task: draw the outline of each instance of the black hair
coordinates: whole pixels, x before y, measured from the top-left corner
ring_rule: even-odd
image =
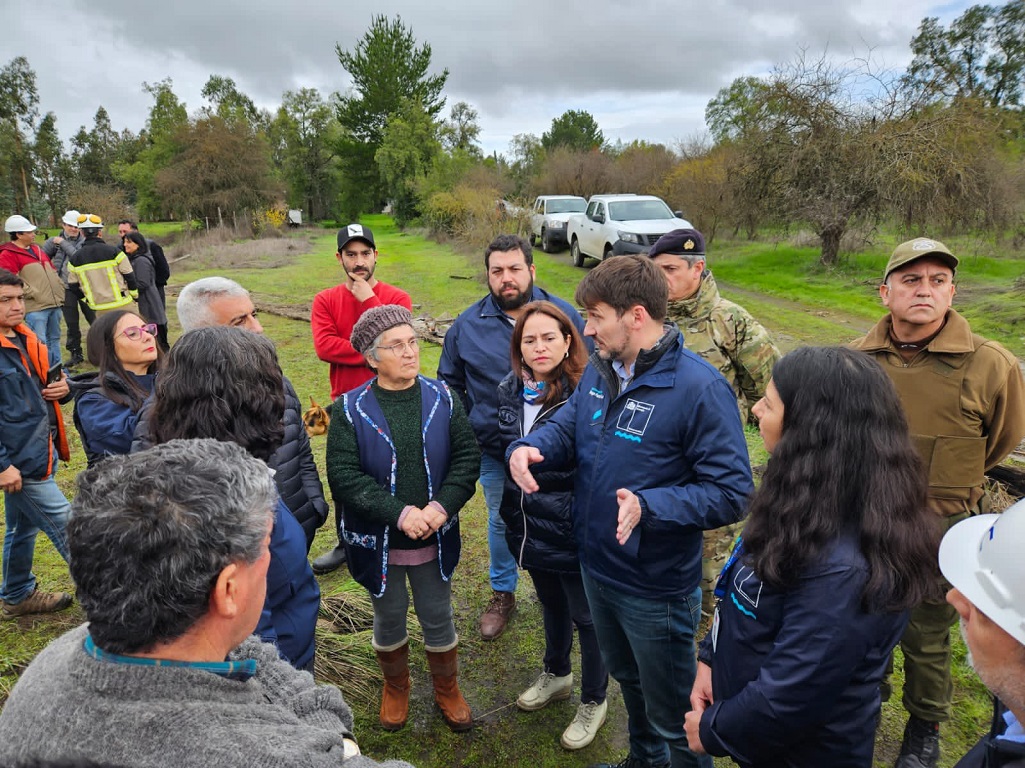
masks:
[[[895,386],[876,362],[860,351],[836,347],[806,347],[787,354],[774,366],[772,380],[783,406],[782,429],[761,484],[753,496],[743,538],[755,572],[766,583],[783,589],[794,585],[804,569],[840,536],[854,536],[867,563],[869,574],[861,598],[866,610],[886,611],[905,610],[932,595],[938,581],[937,559],[939,536],[936,516],[927,509],[924,466],[914,447]]]
[[[131,231],[126,233],[123,239],[125,241],[130,240],[138,246],[138,253],[148,253],[148,244],[145,238],[137,231]]]
[[[15,287],[24,287],[24,281],[17,275],[5,269],[0,268],[0,285]]]
[[[129,408],[134,412],[138,412],[149,393],[140,387],[135,377],[126,371],[116,353],[116,329],[119,322],[125,315],[133,315],[139,317],[134,311],[119,309],[99,315],[90,327],[86,339],[87,360],[99,369],[99,383],[104,396],[113,402]],[[114,375],[124,383],[127,393],[112,388],[108,381],[108,375]],[[149,367],[147,373],[153,373],[157,371],[163,359],[163,352],[157,343],[157,358]]]
[[[273,344],[266,337],[243,329],[221,326],[195,329],[181,337],[171,350],[155,386],[155,402],[150,422],[152,442],[161,443],[178,438],[190,439],[207,437],[239,444],[257,458],[267,461],[281,443],[284,435],[283,418],[285,404],[283,378]]]
[[[533,263],[532,248],[529,242],[524,238],[514,234],[503,234],[498,236],[486,247],[484,255],[484,261],[486,270],[490,268],[490,255],[494,252],[506,252],[520,250],[524,257],[528,269]]]

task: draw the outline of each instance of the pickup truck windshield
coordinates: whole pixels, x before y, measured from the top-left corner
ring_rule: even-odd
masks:
[[[586,207],[586,201],[582,198],[568,200],[551,200],[547,202],[547,213],[551,214],[556,213],[561,213],[572,212],[581,213],[585,211]]]
[[[662,200],[642,200],[608,203],[609,219],[617,221],[674,219],[673,213]]]

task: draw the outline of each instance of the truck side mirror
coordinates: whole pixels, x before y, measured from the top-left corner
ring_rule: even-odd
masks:
[[[592,220],[598,223],[605,223],[605,218],[604,214],[598,213],[592,216]]]
[[[684,218],[682,212],[683,211],[678,210],[673,212],[675,217],[680,218]]]

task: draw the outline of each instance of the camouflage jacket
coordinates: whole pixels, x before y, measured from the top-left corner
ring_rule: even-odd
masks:
[[[689,299],[670,301],[668,305],[668,317],[675,322],[683,332],[686,346],[719,370],[731,385],[737,398],[742,423],[747,423],[751,407],[763,396],[771,376],[772,368],[781,355],[766,329],[742,307],[721,297],[712,274],[707,269],[702,276],[701,285],[696,295]]]

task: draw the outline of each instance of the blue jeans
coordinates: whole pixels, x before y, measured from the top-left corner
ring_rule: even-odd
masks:
[[[685,714],[690,710],[689,699],[696,672],[695,630],[700,621],[701,595],[698,587],[690,596],[669,600],[649,600],[630,595],[595,580],[583,572],[582,577],[600,647],[609,673],[619,682],[628,716],[630,754],[652,766],[712,768],[712,759],[707,756],[697,756],[688,749],[684,725]]]
[[[60,341],[61,336],[60,319],[62,315],[62,307],[53,308],[31,312],[25,315],[25,322],[47,348],[49,363],[51,367],[61,362]]]
[[[27,598],[35,588],[35,576],[31,571],[36,537],[41,530],[46,534],[65,561],[69,559],[66,536],[66,527],[70,512],[70,506],[52,476],[44,481],[23,479],[22,490],[16,493],[4,492],[6,529],[3,546],[2,583],[0,587],[0,598],[13,605]]]
[[[505,472],[503,463],[484,453],[481,458],[480,481],[484,492],[488,515],[488,542],[490,553],[490,580],[493,591],[515,592],[518,581],[518,571],[516,561],[509,549],[505,536],[506,526],[499,513],[505,481]]]

